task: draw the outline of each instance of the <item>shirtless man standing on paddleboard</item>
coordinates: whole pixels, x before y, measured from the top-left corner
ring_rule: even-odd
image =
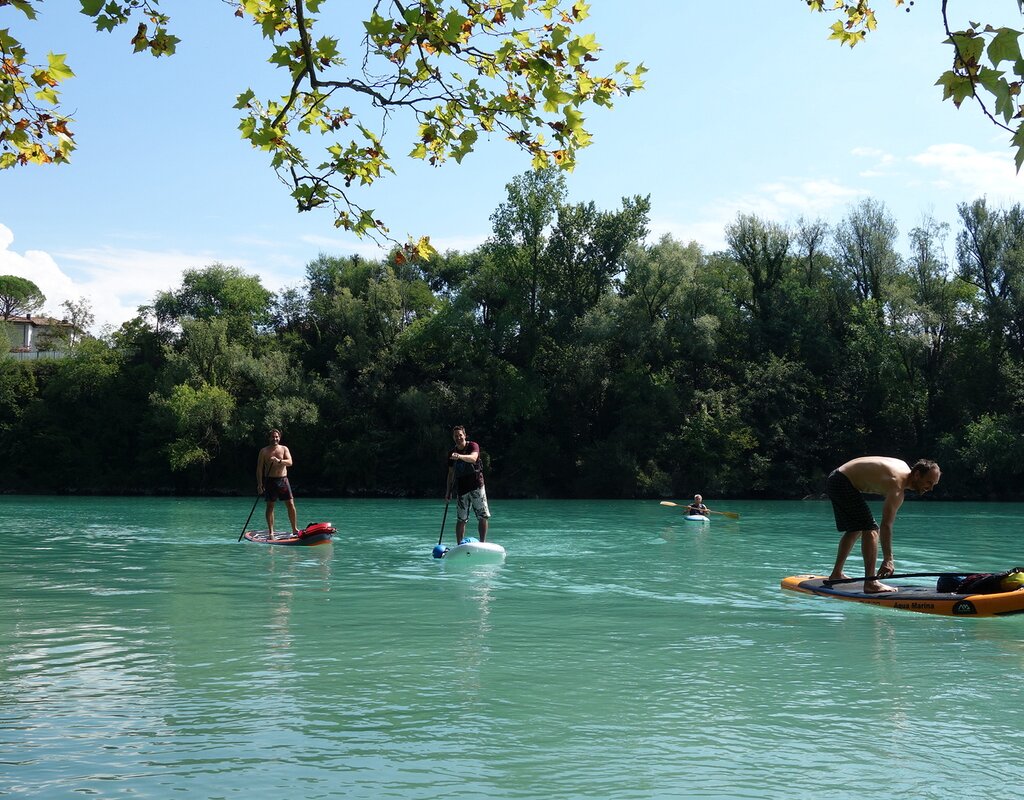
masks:
[[[266,502],[266,517],[269,538],[274,538],[274,507],[277,499],[285,502],[293,535],[298,535],[297,516],[293,496],[287,476],[287,468],[293,464],[289,448],[281,444],[281,434],[279,430],[273,429],[268,433],[270,444],[259,451],[256,469],[259,493],[264,495]]]
[[[892,546],[892,536],[895,517],[903,503],[908,489],[923,495],[938,483],[941,473],[939,466],[933,461],[921,459],[911,467],[899,459],[880,456],[866,456],[851,460],[834,470],[827,479],[826,492],[833,505],[837,530],[845,531],[839,543],[837,558],[829,580],[848,579],[842,568],[857,539],[861,538],[865,575],[889,576],[895,573]],[[876,524],[870,509],[860,493],[883,495],[884,501],[881,526]],[[872,580],[864,582],[864,591],[870,593],[897,591],[896,588]],[[883,558],[881,567],[875,572],[879,538],[881,542]]]

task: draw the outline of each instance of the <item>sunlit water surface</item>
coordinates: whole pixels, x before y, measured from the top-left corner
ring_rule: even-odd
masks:
[[[998,797],[1021,786],[1021,712],[1024,617],[954,620],[782,593],[782,576],[830,568],[838,539],[827,502],[721,504],[743,516],[702,526],[655,502],[492,501],[491,537],[509,552],[504,565],[449,564],[431,558],[444,510],[440,501],[299,500],[300,522],[331,521],[340,529],[333,545],[314,548],[269,547],[235,541],[253,504],[246,500],[3,497],[0,588],[0,793],[21,797],[230,798],[777,798],[815,795],[931,798]],[[895,544],[898,571],[1001,570],[1023,561],[1024,506],[908,502],[899,516]],[[444,539],[454,539],[450,513]]]

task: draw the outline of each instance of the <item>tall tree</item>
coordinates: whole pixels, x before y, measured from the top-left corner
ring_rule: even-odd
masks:
[[[28,316],[41,309],[46,300],[45,296],[36,284],[30,280],[12,275],[0,276],[0,315],[6,322],[13,316]]]
[[[95,316],[90,303],[86,297],[81,297],[76,301],[66,300],[61,303],[61,307],[65,313],[65,318],[72,326],[68,334],[70,346],[75,346],[88,334],[88,330],[95,322]]]
[[[990,209],[985,198],[958,205],[959,215],[963,226],[957,237],[956,250],[960,277],[976,288],[983,304],[989,333],[991,358],[990,367],[994,369],[1009,345],[1014,342],[1018,355],[1024,341],[1021,337],[1023,330],[1020,324],[1024,285],[1024,216],[1019,205],[1008,210]]]
[[[567,192],[565,177],[551,168],[518,176],[506,185],[507,198],[491,216],[497,258],[501,259],[504,270],[510,273],[510,279],[522,286],[525,293],[525,310],[521,315],[524,323],[536,323],[540,314],[540,293],[545,269],[544,262],[547,238],[546,233],[555,218],[557,211],[564,203]]]
[[[181,287],[176,290],[159,293],[153,305],[159,324],[179,324],[186,319],[205,320],[224,319],[231,337],[251,340],[259,329],[270,323],[270,310],[273,294],[263,287],[258,277],[246,274],[238,268],[215,264],[200,270],[188,270],[184,273]]]
[[[665,234],[656,244],[648,246],[637,244],[628,249],[625,259],[625,276],[623,282],[623,295],[639,307],[649,323],[668,318],[672,308],[683,300],[688,289],[692,289],[698,269],[703,263],[703,253],[695,241],[685,246]]]
[[[756,215],[737,214],[737,220],[726,227],[725,234],[730,254],[743,268],[749,279],[751,291],[750,298],[750,312],[756,322],[754,335],[758,337],[767,335],[768,347],[776,351],[781,347],[772,332],[772,319],[778,306],[776,295],[783,279],[791,244],[791,235],[785,226],[761,220]]]
[[[628,247],[646,235],[650,209],[650,197],[623,198],[620,211],[599,211],[593,202],[560,206],[548,245],[548,275],[546,281],[550,307],[561,317],[562,324],[569,323],[597,304],[604,293],[613,287],[615,279],[624,269],[623,259]]]
[[[891,340],[898,355],[905,390],[903,402],[910,411],[919,446],[931,451],[936,441],[936,428],[943,418],[939,405],[943,397],[953,392],[958,378],[949,367],[955,341],[960,334],[973,294],[973,288],[951,273],[943,247],[949,226],[926,216],[909,234],[911,248],[905,263],[903,279],[894,291],[889,307],[891,323]]]
[[[889,284],[899,271],[900,259],[896,246],[898,231],[895,220],[882,202],[869,198],[853,206],[845,217],[836,227],[834,233],[834,254],[840,274],[851,284],[859,301],[872,304],[878,319],[882,320]]]

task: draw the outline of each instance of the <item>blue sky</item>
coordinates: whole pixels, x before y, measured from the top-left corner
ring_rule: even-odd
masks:
[[[956,110],[933,84],[948,64],[941,19],[932,4],[918,3],[909,13],[878,0],[879,29],[853,51],[827,39],[832,17],[809,13],[804,0],[738,3],[688,0],[592,0],[591,16],[580,30],[595,32],[604,49],[600,66],[626,60],[647,65],[647,90],[587,116],[595,140],[568,179],[570,199],[615,209],[623,196],[652,195],[652,238],[667,233],[713,250],[723,247],[724,229],[741,211],[786,224],[801,217],[838,222],[858,200],[870,196],[885,203],[905,234],[927,214],[951,225],[946,253],[953,259],[957,204],[985,195],[996,206],[1024,201],[1024,178],[1016,176],[1007,137],[972,109]],[[379,255],[378,245],[335,230],[329,213],[298,214],[264,157],[239,138],[235,96],[251,85],[260,97],[283,94],[282,75],[265,64],[265,44],[251,24],[234,18],[230,7],[216,2],[163,4],[182,43],[171,59],[131,54],[131,31],[97,34],[72,3],[47,2],[31,24],[10,8],[0,9],[0,27],[11,27],[40,63],[48,51],[66,52],[77,77],[64,87],[65,106],[75,112],[78,147],[71,165],[0,172],[0,272],[33,279],[49,298],[44,312],[59,315],[61,300],[88,298],[101,324],[119,325],[159,291],[179,286],[181,272],[222,262],[258,276],[271,291],[302,284],[306,264],[320,253]],[[395,120],[386,144],[398,173],[377,183],[361,200],[386,220],[397,239],[428,234],[437,249],[471,249],[489,236],[491,212],[505,199],[505,183],[529,168],[528,158],[503,140],[483,141],[467,160],[435,169],[404,157],[412,145],[408,127]]]

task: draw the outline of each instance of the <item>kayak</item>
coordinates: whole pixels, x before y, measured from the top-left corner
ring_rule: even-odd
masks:
[[[1024,589],[990,594],[961,594],[937,591],[934,586],[898,586],[898,591],[882,593],[864,593],[862,582],[841,583],[826,587],[827,576],[808,575],[788,576],[781,581],[782,589],[829,598],[851,601],[875,606],[940,615],[964,617],[986,617],[1024,613]]]
[[[684,516],[687,521],[704,523],[708,523],[711,521],[709,517],[701,514],[692,514]]]
[[[471,557],[477,560],[485,560],[490,561],[501,560],[505,559],[506,551],[502,546],[491,542],[481,542],[473,537],[465,537],[461,543],[452,547],[444,547],[439,544],[433,548],[433,557],[439,559],[456,560]]]
[[[289,533],[285,535],[278,533],[271,539],[266,530],[254,531],[246,531],[243,538],[252,543],[288,546],[312,546],[329,544],[336,530],[330,522],[310,523],[296,535]]]

